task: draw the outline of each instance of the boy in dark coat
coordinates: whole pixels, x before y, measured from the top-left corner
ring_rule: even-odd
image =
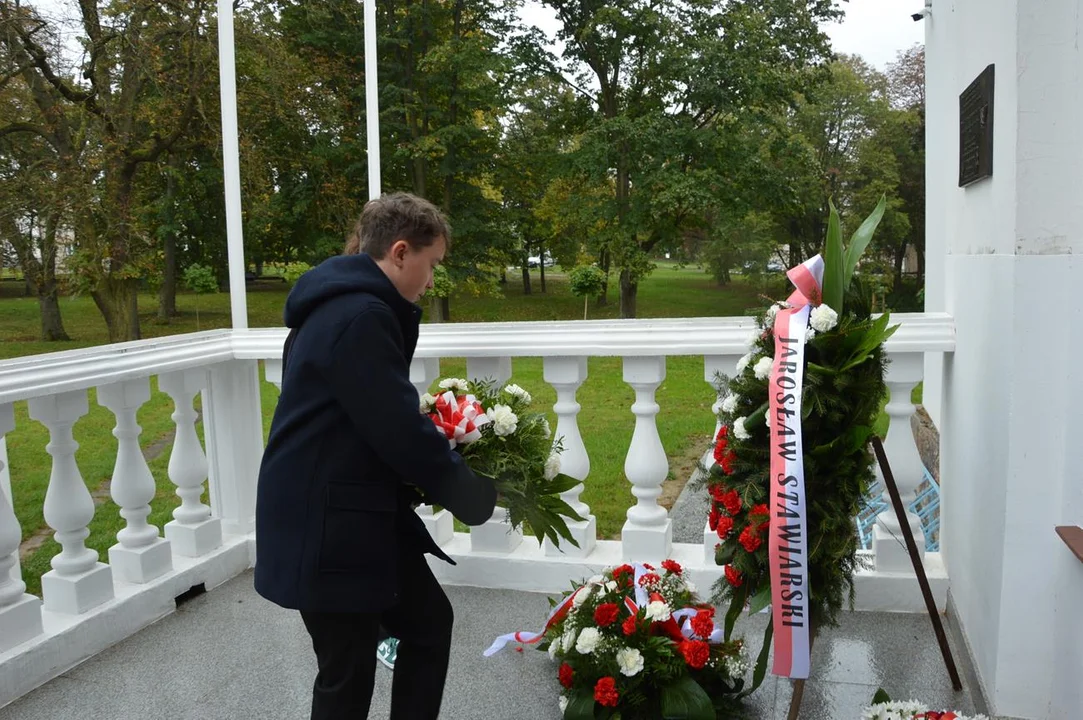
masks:
[[[300,278],[285,304],[285,323],[291,329],[285,345],[282,389],[260,470],[257,494],[255,588],[260,595],[284,607],[298,610],[312,639],[319,670],[313,689],[312,719],[367,718],[374,683],[375,651],[383,627],[400,640],[392,693],[392,719],[437,719],[447,670],[453,620],[452,607],[428,566],[425,552],[451,562],[432,540],[412,507],[422,499],[444,507],[469,526],[484,523],[493,513],[497,494],[491,480],[474,474],[419,408],[417,391],[409,380],[409,367],[418,338],[421,309],[415,304],[432,284],[433,270],[444,258],[450,232],[440,212],[425,200],[399,192],[367,203],[344,255],[330,259]]]

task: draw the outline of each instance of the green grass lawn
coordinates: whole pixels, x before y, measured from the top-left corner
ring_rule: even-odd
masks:
[[[635,392],[622,381],[621,358],[590,358],[588,378],[580,390],[580,425],[592,466],[583,497],[597,517],[600,537],[618,538],[627,508],[635,502],[622,469],[636,420],[630,411]],[[40,575],[49,570],[49,561],[59,550],[42,516],[51,463],[46,428],[28,418],[25,402],[16,403],[16,430],[7,436],[15,509],[24,539],[35,538],[41,545],[23,561],[23,574],[30,593],[40,594]],[[663,265],[641,285],[638,300],[639,317],[737,316],[761,304],[761,289],[738,281],[722,289],[698,269]],[[703,379],[703,357],[674,357],[668,359],[667,378],[658,391],[660,434],[673,468],[683,467],[706,447],[713,424],[710,415],[712,392]],[[36,299],[22,297],[20,283],[0,283],[0,359],[106,343],[104,322],[90,298],[65,298],[60,305],[70,342],[46,343],[38,341],[38,309]],[[106,491],[116,457],[112,413],[97,404],[95,393],[90,390],[90,412],[75,425],[74,434],[80,446],[76,458],[85,483],[99,502],[87,542],[104,560],[124,522]],[[531,295],[523,295],[520,274],[510,272],[501,297],[453,296],[450,311],[454,322],[537,320],[574,320],[582,317],[583,301],[571,295],[562,273],[547,276],[547,293],[541,293],[536,271]],[[172,444],[172,402],[152,381],[153,397],[140,411],[141,441],[158,488],[149,521],[164,526],[179,503],[166,473]],[[154,337],[230,326],[229,294],[199,295],[181,294],[177,300],[180,316],[167,326],[156,322],[156,296],[148,294],[139,297],[143,337]],[[251,287],[247,295],[249,323],[253,327],[280,327],[286,287],[272,282]],[[541,406],[553,407],[556,392],[543,381],[541,358],[514,359],[512,380],[529,389]],[[277,389],[263,382],[262,393],[265,436],[277,397]],[[608,306],[590,308],[591,319],[619,317],[616,287],[612,287]],[[464,376],[465,359],[448,357],[441,362],[441,376]],[[556,416],[550,411],[550,422],[555,426]]]

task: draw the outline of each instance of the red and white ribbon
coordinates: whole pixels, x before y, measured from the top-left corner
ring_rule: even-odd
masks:
[[[787,272],[796,289],[787,302],[789,307],[777,312],[774,323],[775,355],[769,382],[770,466],[770,502],[771,520],[768,543],[774,634],[774,658],[772,672],[776,675],[793,678],[807,678],[809,674],[810,635],[809,620],[808,528],[804,485],[801,402],[803,381],[805,338],[812,306],[821,303],[824,262],[818,255]]]
[[[468,444],[481,438],[480,428],[490,421],[473,395],[457,396],[450,390],[436,397],[433,411],[428,415],[446,436],[452,449],[459,444]]]

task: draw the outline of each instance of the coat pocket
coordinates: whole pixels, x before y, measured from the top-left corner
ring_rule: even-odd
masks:
[[[382,572],[383,559],[392,554],[397,543],[396,530],[397,503],[394,489],[385,484],[371,483],[342,483],[332,482],[327,484],[318,568],[321,573],[339,573]]]

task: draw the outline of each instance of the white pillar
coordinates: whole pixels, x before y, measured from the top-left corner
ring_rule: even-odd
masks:
[[[117,533],[118,543],[108,549],[110,564],[118,579],[133,583],[145,583],[173,569],[170,542],[160,537],[158,528],[147,523],[147,519],[151,511],[150,504],[156,493],[155,480],[143,455],[139,441],[141,429],[137,422],[137,412],[151,397],[149,377],[100,386],[97,393],[99,404],[111,410],[117,420],[113,434],[118,440],[117,455],[110,487],[111,495],[127,525]]]
[[[1082,505],[1064,501],[1083,493],[1078,450],[1083,408],[1080,403],[1078,288],[1083,287],[1083,202],[1083,136],[1075,119],[1083,112],[1083,54],[1078,38],[1083,32],[1079,0],[955,0],[949,3],[935,1],[927,28],[931,65],[928,99],[927,125],[944,133],[945,147],[928,149],[928,197],[944,199],[943,217],[929,216],[929,236],[943,238],[945,309],[956,319],[956,351],[945,363],[942,433],[942,549],[949,573],[952,609],[967,639],[993,715],[1026,718],[1052,718],[1050,699],[1071,697],[1053,684],[1056,677],[1083,678],[1083,654],[1061,655],[1053,651],[1062,637],[1083,643],[1083,594],[1062,573],[1080,573],[1080,565],[1056,561],[1066,549],[1052,529],[1059,524],[1083,525]],[[959,95],[990,63],[995,65],[993,177],[959,189]],[[1077,717],[1075,705],[1058,717]]]
[[[890,397],[885,409],[889,419],[887,437],[884,442],[886,455],[908,518],[908,523],[919,553],[923,558],[925,551],[925,538],[920,519],[910,508],[924,479],[923,465],[911,429],[910,418],[916,412],[910,396],[914,388],[921,380],[924,367],[923,353],[899,353],[891,355],[886,382]],[[872,547],[875,555],[875,569],[880,572],[913,574],[913,567],[905,542],[902,526],[897,518],[885,483],[882,497],[888,508],[881,512],[874,527]],[[884,479],[878,464],[875,470],[882,484]]]
[[[498,506],[490,519],[485,523],[470,529],[471,548],[475,551],[509,553],[521,544],[523,537],[521,529],[512,529],[508,519],[506,509]],[[508,381],[511,376],[511,361],[509,357],[467,357],[467,380],[491,381],[499,385]]]
[[[99,562],[97,552],[86,547],[85,541],[89,534],[88,526],[94,516],[95,506],[76,463],[75,453],[79,446],[73,438],[73,427],[77,420],[87,414],[89,408],[86,390],[79,390],[31,399],[28,403],[30,417],[46,426],[50,435],[50,441],[45,450],[52,456],[52,468],[44,505],[44,517],[49,526],[55,530],[55,538],[63,550],[51,559],[52,569],[41,578],[45,610],[71,614],[80,614],[113,598],[112,572],[109,566]]]
[[[561,473],[582,481],[561,496],[585,521],[569,521],[568,526],[579,547],[563,542],[559,548],[546,538],[543,543],[545,554],[550,556],[565,555],[572,557],[587,557],[596,546],[597,534],[597,519],[590,512],[590,508],[580,497],[590,470],[590,461],[579,428],[577,418],[581,406],[576,400],[576,392],[587,378],[587,357],[545,357],[544,361],[544,378],[555,390],[558,398],[553,408],[558,418],[553,444],[559,441],[561,445]]]
[[[635,427],[624,467],[626,475],[633,486],[632,491],[638,502],[627,511],[627,519],[622,530],[622,551],[625,561],[658,562],[669,556],[672,544],[672,522],[665,509],[656,502],[669,471],[668,460],[658,432],[656,418],[659,408],[654,395],[666,376],[666,358],[661,357],[628,357],[624,359],[623,379],[635,390],[636,399],[631,408],[636,417]]]
[[[9,498],[7,489],[0,487],[0,654],[42,633],[41,600],[24,592],[26,587],[21,578],[13,577],[10,572],[16,567],[21,537],[20,526],[13,510],[13,505]],[[15,427],[12,404],[0,405],[0,440]],[[2,458],[0,458],[0,471],[4,470]]]
[[[429,534],[438,545],[444,545],[452,539],[454,532],[454,521],[451,513],[442,508],[436,508],[427,504],[421,504],[416,508],[416,512],[421,518]],[[419,397],[427,392],[439,375],[440,362],[439,358],[424,358],[414,357],[410,367],[410,381],[414,385]]]
[[[165,525],[165,536],[173,545],[176,554],[185,557],[200,557],[219,547],[222,542],[222,527],[220,518],[211,516],[211,508],[202,503],[201,499],[208,474],[208,462],[194,426],[198,417],[193,407],[194,398],[207,386],[207,370],[194,369],[165,374],[158,377],[159,388],[171,397],[175,410],[171,417],[175,426],[175,437],[168,467],[168,474],[176,489],[182,504],[173,511],[173,520]]]
[[[247,534],[254,530],[255,499],[257,479],[263,451],[263,431],[258,364],[256,360],[235,360],[215,365],[209,372],[209,385],[203,393],[203,414],[209,471],[211,506],[222,521],[223,532],[230,534]]]
[[[233,329],[248,329],[246,294],[240,178],[234,31],[233,26],[233,0],[218,0],[217,6],[220,91],[222,122],[223,156],[231,317]]]

